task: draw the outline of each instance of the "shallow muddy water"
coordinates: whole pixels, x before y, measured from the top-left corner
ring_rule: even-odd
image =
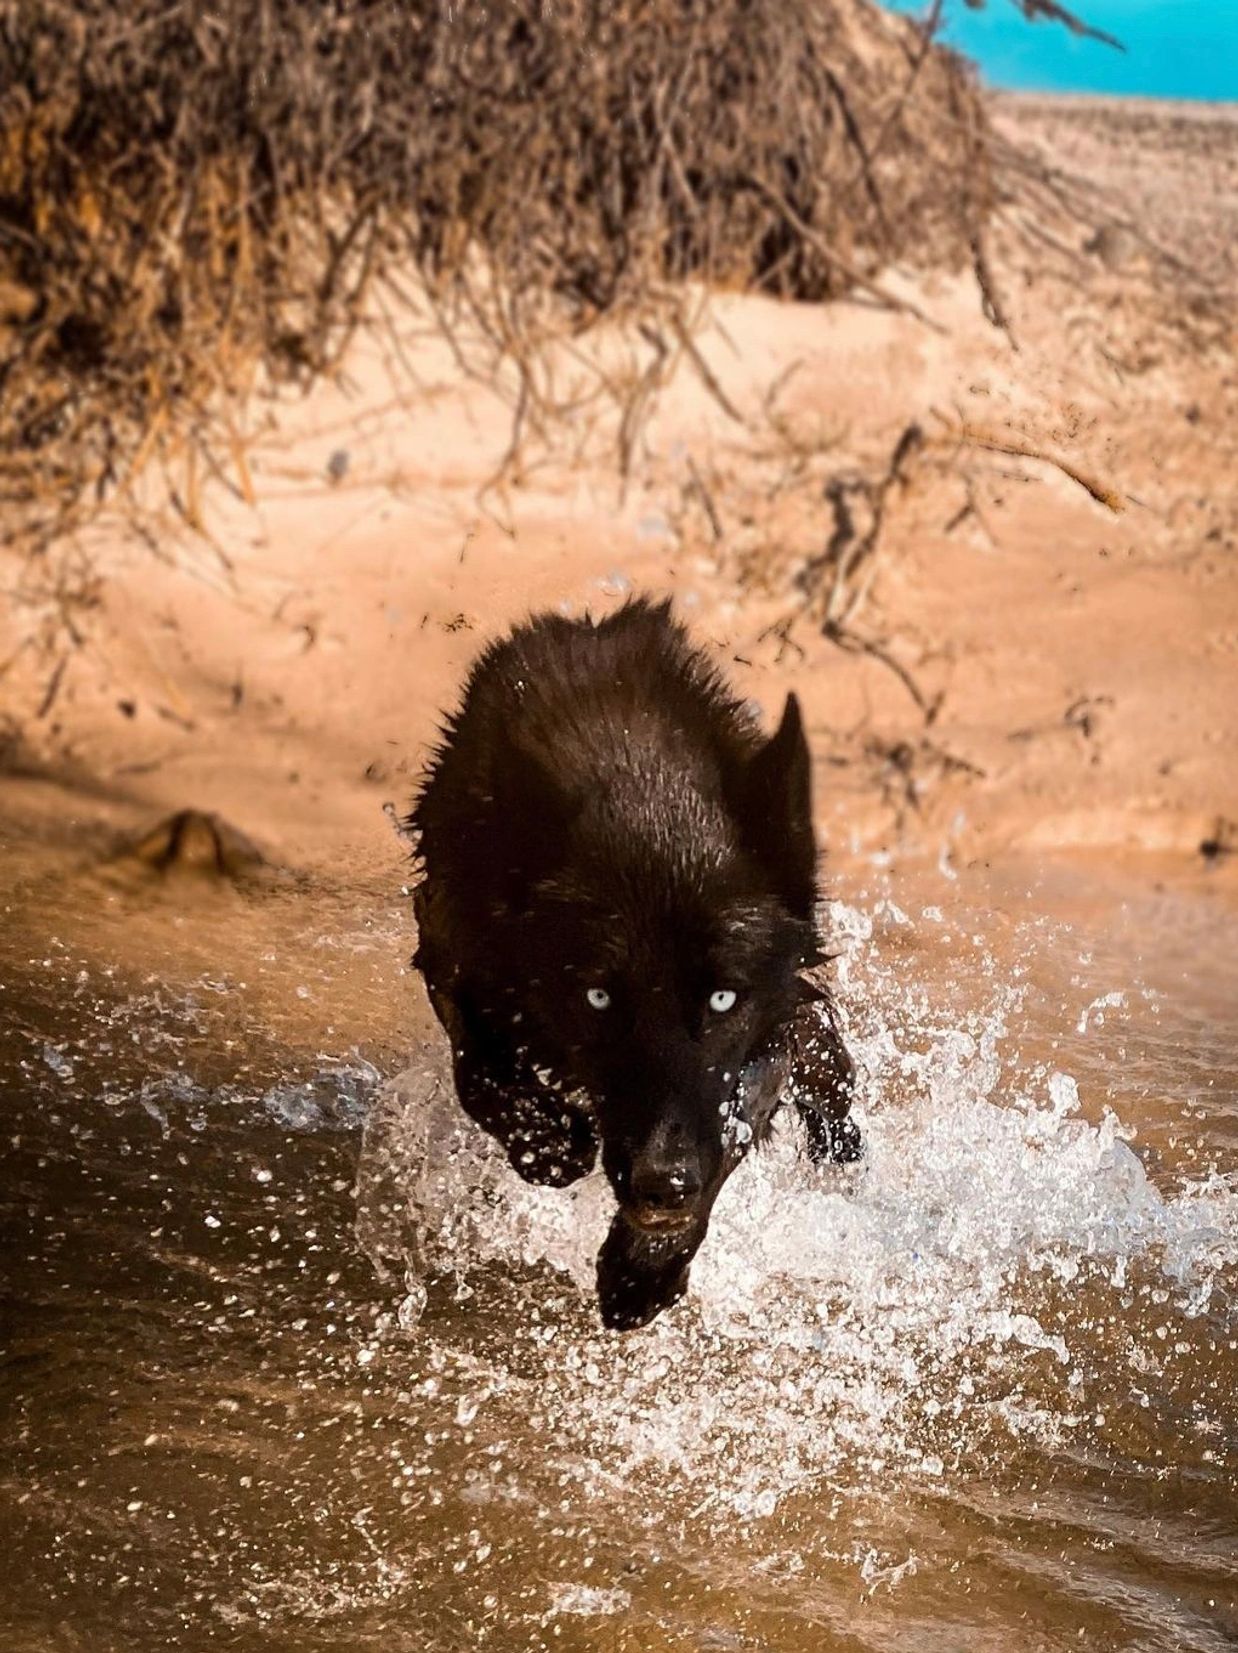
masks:
[[[847,1171],[813,1171],[791,1125],[728,1185],[686,1301],[643,1332],[617,1338],[595,1325],[590,1280],[610,1201],[596,1178],[565,1193],[525,1188],[450,1104],[442,1049],[403,961],[412,943],[398,869],[347,893],[292,885],[250,897],[188,881],[142,884],[6,845],[0,945],[0,1080],[5,1118],[0,1234],[3,1305],[0,1646],[6,1649],[540,1649],[1194,1650],[1220,1653],[1238,1638],[1238,1042],[1234,902],[1217,880],[1159,892],[1148,877],[1063,868],[852,877],[829,913],[840,992],[862,1073],[867,1159]]]

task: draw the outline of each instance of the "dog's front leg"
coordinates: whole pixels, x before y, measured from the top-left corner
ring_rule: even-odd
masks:
[[[850,1112],[855,1086],[855,1067],[843,1042],[837,1014],[828,998],[812,999],[802,1003],[786,1032],[790,1057],[790,1071],[786,1094],[796,1107],[807,1129],[810,1156],[817,1164],[838,1164],[856,1162],[863,1154],[862,1136]]]
[[[597,1277],[600,1312],[603,1324],[613,1330],[633,1330],[648,1323],[682,1297],[687,1288],[690,1264],[705,1236],[708,1225],[708,1211],[686,1231],[662,1232],[637,1227],[619,1210],[598,1256]]]
[[[467,1045],[455,1051],[455,1082],[459,1101],[470,1117],[501,1144],[514,1168],[524,1181],[563,1188],[591,1172],[596,1162],[598,1143],[592,1120],[581,1107],[548,1085],[540,1083],[519,1061],[494,1067]]]
[[[598,1143],[592,1119],[579,1105],[536,1072],[527,1054],[496,1029],[497,1018],[483,1014],[467,991],[446,992],[426,980],[432,1004],[451,1041],[456,1093],[463,1110],[504,1148],[514,1169],[528,1183],[564,1187],[589,1173],[596,1162]]]
[[[590,1115],[539,1074],[528,1055],[516,1041],[510,1007],[497,1007],[492,993],[456,968],[449,940],[451,928],[441,901],[424,882],[413,894],[419,940],[413,963],[422,975],[432,1007],[451,1043],[456,1094],[465,1112],[503,1147],[514,1169],[527,1182],[563,1187],[586,1175],[595,1164],[599,1146]]]

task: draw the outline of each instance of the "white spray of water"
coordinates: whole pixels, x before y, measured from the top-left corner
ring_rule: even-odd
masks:
[[[1119,1295],[1133,1266],[1150,1269],[1188,1319],[1206,1311],[1221,1273],[1238,1259],[1238,1193],[1219,1179],[1197,1181],[1170,1195],[1153,1185],[1114,1112],[1086,1121],[1075,1080],[1063,1072],[1011,1076],[1002,1066],[1007,1023],[1018,997],[1008,987],[966,1028],[943,1026],[874,962],[869,918],[854,909],[835,908],[831,928],[845,948],[837,969],[842,990],[871,1008],[864,1027],[849,1037],[864,1079],[857,1114],[867,1145],[862,1165],[838,1171],[812,1169],[791,1118],[736,1172],[720,1196],[685,1304],[629,1338],[540,1327],[555,1352],[533,1383],[546,1415],[570,1416],[588,1475],[625,1484],[644,1467],[705,1488],[700,1506],[767,1515],[785,1493],[848,1465],[876,1474],[890,1467],[934,1478],[983,1436],[1054,1441],[1075,1421],[1063,1399],[1081,1386],[1090,1350],[1068,1323],[1042,1324],[1042,1290],[1088,1282]],[[447,1275],[462,1285],[483,1264],[556,1271],[591,1301],[596,1257],[614,1202],[600,1174],[561,1192],[520,1183],[497,1148],[463,1117],[431,1049],[392,1085],[370,1119],[362,1169],[360,1235],[370,1251],[404,1273],[407,1291],[398,1320],[407,1331],[418,1323],[431,1277]],[[508,1372],[488,1377],[491,1393],[518,1383]]]

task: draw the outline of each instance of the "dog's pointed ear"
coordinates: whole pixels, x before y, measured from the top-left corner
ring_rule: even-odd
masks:
[[[789,693],[778,730],[747,764],[741,806],[744,836],[749,849],[772,876],[790,911],[797,917],[812,921],[816,897],[816,848],[812,814],[810,757],[797,696]]]

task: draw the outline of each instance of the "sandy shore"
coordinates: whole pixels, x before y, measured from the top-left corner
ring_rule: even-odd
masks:
[[[1228,878],[1238,820],[1238,393],[1232,337],[1190,311],[1129,235],[1037,249],[1014,218],[995,237],[995,269],[1014,337],[989,324],[970,276],[891,283],[932,321],[854,301],[821,309],[724,294],[697,335],[704,370],[685,359],[640,433],[626,487],[616,475],[614,414],[581,411],[530,443],[496,483],[513,430],[511,390],[468,379],[424,317],[402,312],[357,346],[344,374],[302,399],[256,399],[214,474],[200,478],[199,527],[185,524],[189,480],[174,468],[93,529],[76,554],[74,596],[50,599],[41,569],[5,567],[12,600],[0,615],[0,812],[18,832],[133,830],[187,804],[222,813],[283,861],[340,873],[390,860],[393,839],[383,804],[405,808],[435,723],[480,643],[534,607],[604,610],[635,588],[674,593],[683,617],[769,715],[791,684],[803,693],[817,757],[821,832],[835,858],[883,851],[957,861],[1015,851],[1158,852],[1197,863],[1201,844]],[[1028,139],[1068,133],[1067,156],[1108,188],[1125,190],[1157,244],[1232,275],[1238,128],[1231,116],[1039,99],[1007,101],[1003,128]],[[563,357],[559,385],[640,374],[642,347],[616,337],[596,347],[592,370]],[[847,510],[860,545],[880,495],[880,530],[843,583],[822,559]],[[884,491],[891,457],[911,424],[922,434]]]

